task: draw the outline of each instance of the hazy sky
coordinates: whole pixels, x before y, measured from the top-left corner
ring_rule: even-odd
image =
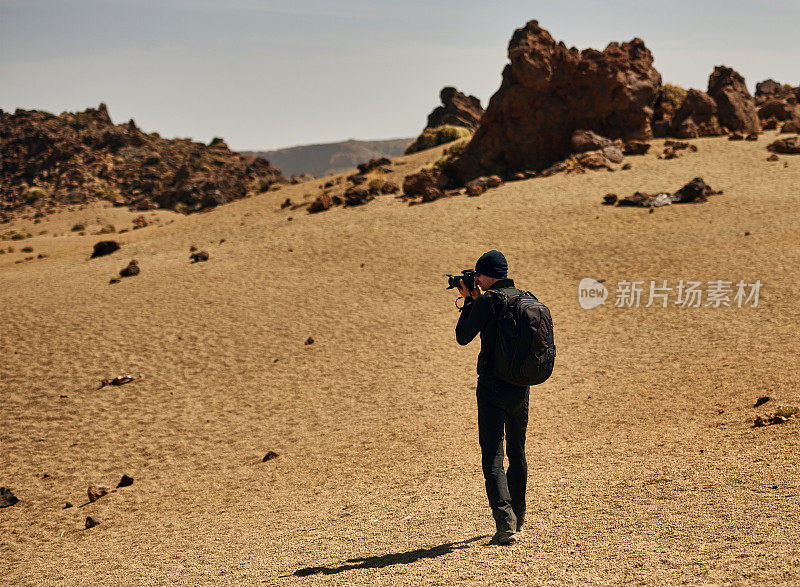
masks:
[[[512,31],[534,18],[567,46],[604,48],[608,42],[642,37],[655,56],[655,64],[665,81],[705,89],[710,71],[721,63],[732,67],[744,75],[752,92],[755,82],[771,77],[784,83],[800,84],[800,47],[797,43],[800,3],[793,0],[706,1],[584,0],[539,2],[451,0],[356,1],[184,0],[0,0],[0,109],[41,109],[49,111],[81,110],[105,101],[116,124],[132,117],[144,131],[205,141],[221,135],[233,149],[265,149],[354,138],[367,139],[413,136],[421,130],[442,86],[451,85],[479,97],[484,105],[498,87]]]

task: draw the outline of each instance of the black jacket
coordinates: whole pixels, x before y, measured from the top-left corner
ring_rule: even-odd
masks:
[[[493,347],[497,332],[497,319],[500,309],[500,304],[494,295],[488,292],[483,292],[477,299],[466,298],[455,331],[458,344],[467,346],[479,332],[482,346],[477,361],[477,375],[497,379],[493,372]],[[506,294],[521,293],[521,290],[514,287],[513,279],[506,278],[496,281],[488,290],[503,289]]]

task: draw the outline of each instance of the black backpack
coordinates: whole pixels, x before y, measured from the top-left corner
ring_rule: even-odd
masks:
[[[498,316],[497,335],[494,346],[493,369],[496,376],[513,385],[524,386],[541,384],[549,378],[553,370],[556,353],[553,330],[553,323],[550,310],[529,291],[507,293],[500,290],[491,290],[501,302]]]

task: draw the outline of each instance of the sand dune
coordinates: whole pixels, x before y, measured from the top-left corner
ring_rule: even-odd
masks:
[[[674,583],[800,582],[798,422],[752,429],[755,398],[770,394],[774,405],[798,405],[798,284],[800,280],[800,158],[766,162],[769,131],[756,143],[700,138],[697,151],[669,161],[656,159],[659,142],[628,171],[598,172],[508,183],[477,198],[459,196],[411,207],[388,195],[363,206],[309,214],[278,207],[287,196],[299,201],[310,191],[305,183],[235,202],[201,215],[146,212],[157,224],[116,236],[123,248],[109,256],[88,260],[97,236],[71,233],[72,224],[128,226],[136,213],[100,205],[9,226],[37,235],[14,244],[49,256],[16,264],[26,253],[0,254],[0,447],[0,485],[12,488],[21,502],[0,512],[0,575],[5,583],[45,584],[286,583],[332,582],[337,584]],[[476,426],[475,365],[479,342],[460,348],[453,337],[457,313],[443,274],[472,266],[482,251],[502,249],[517,285],[534,292],[553,313],[558,354],[553,377],[532,390],[528,446],[529,478],[527,536],[513,548],[486,545],[494,527],[484,493]],[[759,280],[764,284],[757,308],[615,308],[612,301],[587,312],[577,304],[577,284],[583,276],[604,280],[611,290],[619,280]],[[697,175],[725,193],[702,204],[668,206],[654,211],[600,206],[603,194],[676,189]],[[136,482],[82,508],[91,482],[114,486],[124,472]],[[399,159],[395,180],[439,158],[440,148]],[[108,280],[135,257],[142,273],[111,286]],[[124,386],[97,388],[101,379],[129,373],[137,380]],[[207,263],[188,263],[191,244],[211,254]],[[102,524],[83,530],[88,515]],[[271,449],[279,458],[260,462]]]

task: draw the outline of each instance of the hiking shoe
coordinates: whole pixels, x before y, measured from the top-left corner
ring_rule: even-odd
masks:
[[[512,531],[497,531],[490,542],[503,545],[512,544],[516,543],[518,541],[519,537],[516,532]]]

